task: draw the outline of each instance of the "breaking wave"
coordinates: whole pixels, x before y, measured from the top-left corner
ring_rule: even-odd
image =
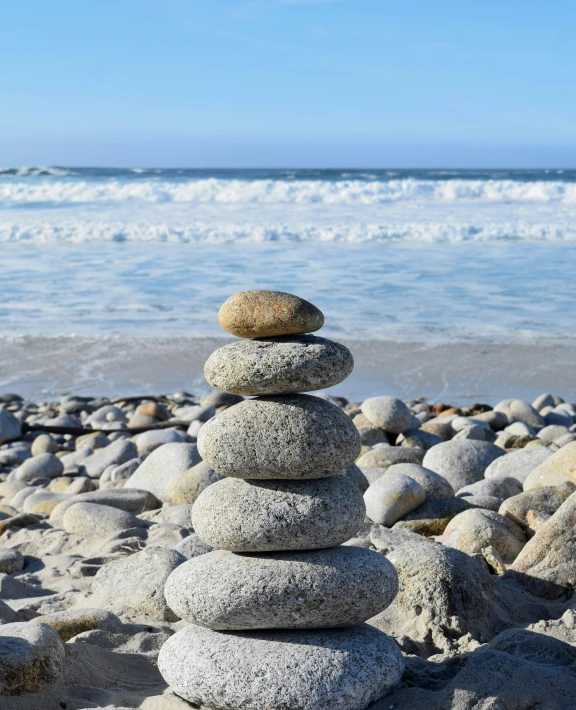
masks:
[[[12,179],[0,182],[0,202],[4,205],[86,203],[154,203],[279,204],[372,205],[409,202],[422,203],[515,203],[526,204],[559,203],[576,206],[576,183],[559,181],[473,180],[457,179],[447,180],[393,179],[385,181],[347,180],[248,180],[211,178],[192,180],[139,179],[129,180],[91,180],[66,178],[71,172],[56,173],[58,168],[18,169],[19,170],[51,171],[31,173],[10,172],[11,177],[30,175],[48,175],[65,178],[60,180],[43,179],[32,181]]]

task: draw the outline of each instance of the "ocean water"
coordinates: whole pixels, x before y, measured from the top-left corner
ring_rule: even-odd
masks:
[[[321,307],[326,315],[325,334],[352,342],[423,344],[433,347],[468,344],[555,348],[576,342],[576,171],[334,170],[167,170],[67,168],[0,168],[0,349],[11,356],[0,359],[0,386],[52,392],[99,387],[104,390],[167,385],[167,349],[180,352],[185,341],[193,351],[193,341],[222,335],[216,320],[217,308],[231,292],[251,288],[274,288],[298,293]],[[158,363],[158,376],[118,378],[138,343],[144,343]],[[102,372],[81,370],[82,358],[102,361]],[[198,384],[197,362],[181,379]],[[54,352],[63,376],[55,376]],[[373,349],[376,367],[381,348]]]

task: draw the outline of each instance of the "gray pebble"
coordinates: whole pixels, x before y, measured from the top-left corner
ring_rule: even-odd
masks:
[[[304,479],[325,477],[338,472],[354,462],[361,449],[360,435],[350,419],[339,407],[323,399],[306,395],[287,395],[246,400],[229,408],[203,426],[198,437],[198,447],[201,455],[216,472],[230,476],[253,479]]]
[[[321,628],[356,625],[377,614],[389,605],[399,589],[396,571],[386,558],[372,551],[354,547],[341,546],[322,550],[260,554],[239,554],[218,550],[189,560],[171,574],[165,586],[166,599],[171,609],[182,619],[217,630],[241,630],[282,628]]]
[[[27,482],[34,480],[36,478],[52,478],[60,476],[64,471],[64,466],[58,457],[51,453],[43,453],[26,460],[16,470],[13,477],[16,480]]]
[[[482,479],[485,471],[492,462],[506,453],[502,449],[488,442],[469,440],[451,440],[438,445],[429,450],[424,457],[422,465],[446,478],[456,491],[465,486]]]
[[[119,531],[139,527],[146,527],[146,523],[130,513],[110,506],[86,502],[79,502],[69,507],[63,517],[63,527],[67,532],[85,537],[107,537]]]
[[[207,381],[214,387],[229,393],[249,396],[297,393],[327,388],[342,382],[352,371],[354,364],[352,354],[345,346],[327,339],[309,335],[237,341],[215,351],[206,362],[204,371]]]
[[[209,486],[197,499],[192,512],[193,527],[203,540],[213,547],[238,552],[256,552],[317,549],[339,545],[352,537],[363,523],[366,512],[362,495],[356,487],[338,475],[323,479],[296,481],[250,481],[228,478]]]
[[[424,503],[425,499],[425,492],[421,485],[414,479],[399,473],[387,474],[370,485],[364,495],[366,506],[366,514],[373,522],[390,527],[398,520]]]
[[[413,416],[408,407],[400,400],[396,398],[388,396],[379,396],[370,398],[364,401],[361,406],[362,413],[376,426],[388,432],[400,434],[411,428],[413,421]]]
[[[196,445],[191,443],[167,443],[154,450],[144,461],[126,482],[124,489],[135,488],[148,491],[164,502],[172,502],[170,487],[174,479],[200,462],[201,458]]]
[[[193,703],[219,710],[269,710],[273,709],[323,710],[363,710],[380,698],[401,679],[404,669],[404,661],[399,648],[394,640],[370,626],[361,625],[351,628],[296,631],[221,633],[195,626],[191,626],[176,633],[162,647],[158,660],[160,673],[178,695]]]

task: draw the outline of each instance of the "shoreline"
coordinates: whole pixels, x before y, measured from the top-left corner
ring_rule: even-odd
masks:
[[[512,395],[530,401],[543,392],[561,392],[569,401],[576,401],[576,349],[571,341],[538,343],[524,341],[501,343],[483,340],[433,343],[380,340],[352,340],[344,338],[340,341],[351,350],[355,359],[355,370],[347,380],[327,391],[354,401],[375,395],[385,394],[406,398],[424,397],[432,403],[448,400],[457,404],[487,403],[492,404]],[[168,337],[164,338],[45,336],[1,339],[0,392],[14,392],[24,397],[53,399],[65,394],[112,396],[148,395],[186,390],[200,396],[211,391],[203,376],[203,365],[209,354],[233,339],[224,337]]]

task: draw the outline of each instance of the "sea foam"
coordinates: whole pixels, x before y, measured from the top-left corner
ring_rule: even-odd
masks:
[[[475,202],[498,203],[561,203],[576,206],[576,184],[562,181],[540,181],[524,182],[512,180],[420,180],[412,178],[382,181],[350,180],[329,181],[321,180],[232,180],[213,178],[190,180],[165,180],[161,178],[133,180],[95,180],[67,179],[13,180],[0,182],[0,203],[11,204],[117,203],[122,202],[162,203],[277,204],[373,205],[404,202],[427,203],[431,202],[444,203]]]

